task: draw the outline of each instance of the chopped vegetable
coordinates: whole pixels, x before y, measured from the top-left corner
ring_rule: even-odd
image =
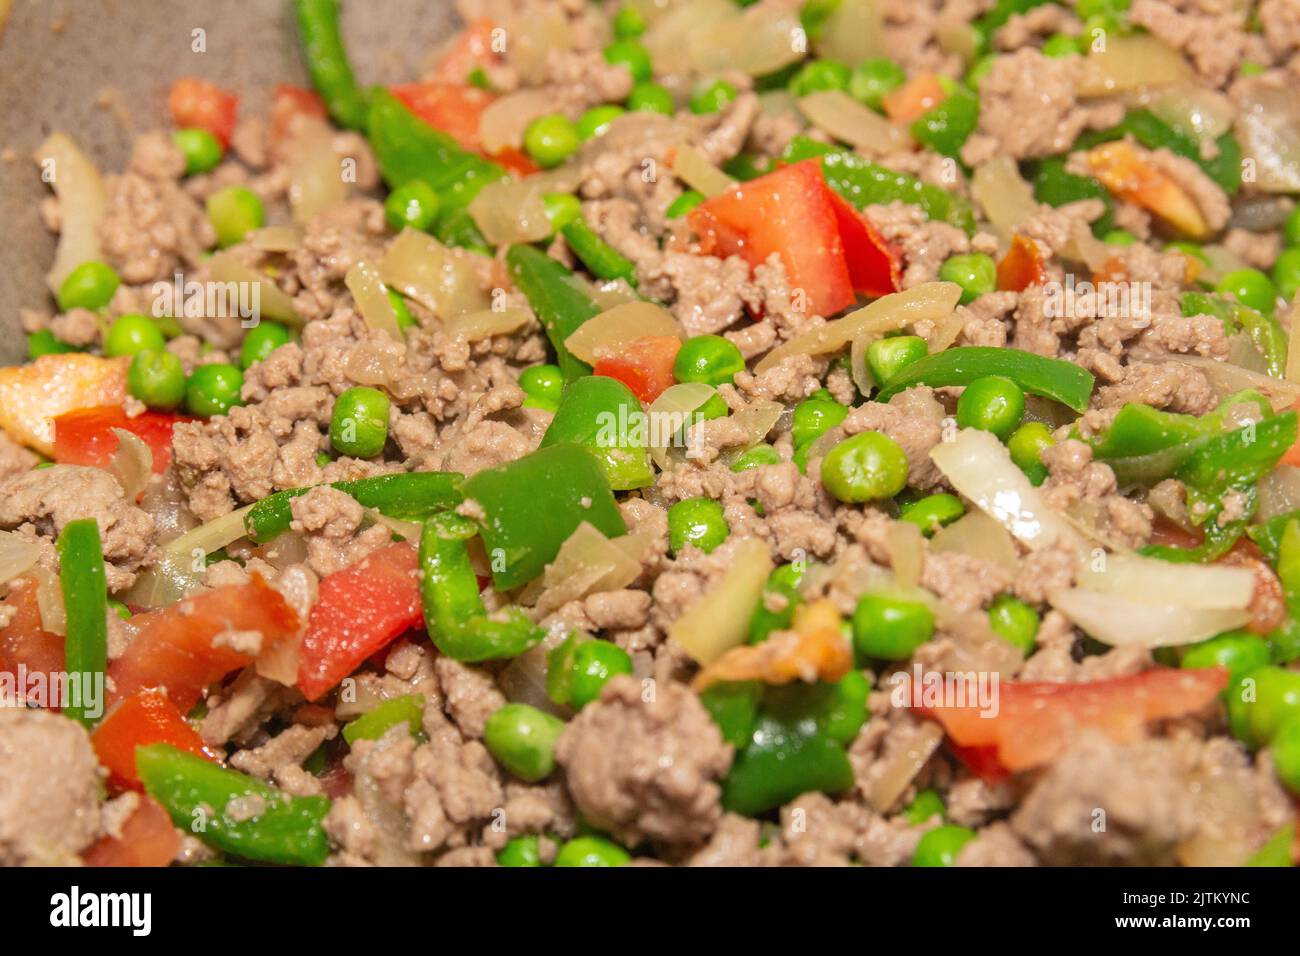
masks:
[[[26,365],[0,368],[0,426],[16,441],[48,456],[55,455],[55,417],[84,408],[121,404],[126,397],[126,374],[129,361],[124,358],[108,359],[81,353],[45,355]]]
[[[66,279],[77,267],[89,262],[98,262],[102,257],[98,229],[107,205],[107,192],[103,178],[96,167],[66,134],[55,132],[45,139],[35,152],[34,157],[43,170],[57,170],[50,183],[59,201],[60,218],[59,239],[54,258],[46,277],[48,288],[57,293]]]
[[[111,710],[91,735],[91,742],[100,764],[109,770],[109,782],[121,789],[142,790],[142,783],[136,769],[136,747],[151,744],[164,743],[206,759],[213,759],[198,733],[185,719],[180,711],[160,688],[146,688],[126,697]]]
[[[152,453],[152,472],[161,475],[170,461],[173,426],[186,418],[171,413],[151,411],[129,418],[121,406],[102,406],[66,412],[54,418],[54,439],[53,458],[59,463],[108,467],[119,447],[118,429],[125,430],[145,442]]]
[[[168,96],[168,107],[173,120],[179,128],[203,128],[215,136],[223,148],[228,146],[235,127],[238,97],[214,84],[196,77],[184,77],[173,83]]]
[[[549,338],[566,381],[570,381],[591,371],[591,367],[570,353],[565,343],[583,324],[603,311],[573,280],[570,270],[541,251],[530,246],[514,245],[507,252],[506,261],[512,279],[525,296]]]
[[[904,368],[896,378],[884,384],[876,399],[883,402],[903,390],[918,384],[940,387],[971,384],[975,379],[991,375],[1004,376],[1017,384],[1027,393],[1053,399],[1080,413],[1087,408],[1094,383],[1092,374],[1070,362],[1009,348],[961,347],[926,356]]]
[[[674,336],[645,336],[632,341],[618,353],[599,358],[593,366],[593,374],[619,380],[642,402],[653,403],[674,383],[673,367],[682,342]]]
[[[541,441],[542,448],[559,443],[578,444],[588,449],[600,464],[612,489],[618,491],[643,487],[653,482],[654,475],[647,458],[644,414],[635,394],[615,378],[595,375],[581,377],[566,387],[555,414]]]
[[[394,727],[405,724],[413,736],[421,733],[423,712],[425,701],[422,694],[409,694],[383,701],[366,713],[345,725],[342,732],[346,742],[351,746],[359,740],[378,740]]]
[[[792,630],[772,636],[758,644],[736,646],[710,661],[696,677],[692,685],[699,691],[721,681],[759,680],[769,684],[785,684],[795,680],[810,681],[817,679],[833,682],[843,677],[852,668],[852,655],[848,639],[844,635],[839,614],[830,601],[824,600],[800,606],[794,610]]]
[[[70,686],[71,700],[62,712],[88,726],[92,726],[102,715],[102,700],[97,697],[96,684],[100,689],[107,662],[107,592],[100,534],[96,518],[86,518],[67,522],[57,538],[61,589],[66,611],[65,666],[71,677]]]

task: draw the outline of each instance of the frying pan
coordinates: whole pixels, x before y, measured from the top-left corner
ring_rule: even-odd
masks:
[[[55,129],[67,132],[104,171],[121,169],[135,135],[165,123],[165,94],[173,79],[196,74],[238,92],[248,110],[260,111],[267,92],[277,82],[306,83],[289,0],[0,0],[0,250],[0,365],[22,360],[26,350],[18,319],[20,308],[52,306],[43,278],[53,256],[54,240],[41,223],[38,204],[49,192],[30,156],[46,135]],[[417,76],[424,57],[454,29],[457,23],[451,0],[357,0],[343,4],[343,28],[357,72],[363,82],[397,83]]]

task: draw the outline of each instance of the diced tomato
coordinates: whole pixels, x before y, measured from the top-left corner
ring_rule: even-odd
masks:
[[[165,809],[150,797],[142,794],[139,805],[123,824],[120,837],[105,836],[84,852],[82,857],[85,865],[95,867],[165,867],[171,863],[181,849],[182,839]]]
[[[107,714],[91,735],[91,741],[100,764],[110,771],[110,782],[119,789],[141,789],[141,782],[136,771],[135,756],[136,747],[156,743],[166,743],[196,755],[211,759],[212,755],[205,747],[200,736],[160,688],[146,688],[123,700]]]
[[[832,189],[829,194],[836,217],[852,285],[855,291],[871,297],[878,297],[899,291],[901,287],[901,256],[897,250],[883,239],[873,225]]]
[[[1041,682],[1004,682],[999,685],[996,714],[982,716],[980,705],[925,707],[921,710],[941,723],[954,744],[964,748],[993,748],[999,764],[1013,773],[1047,763],[1057,758],[1084,729],[1096,729],[1121,744],[1138,738],[1149,721],[1186,716],[1207,707],[1227,684],[1228,672],[1223,668],[1183,670],[1165,668],[1147,671],[1134,676],[1091,682],[1069,683]]]
[[[107,467],[119,445],[119,439],[112,429],[121,428],[139,437],[150,447],[153,455],[153,472],[158,475],[165,471],[170,460],[173,427],[177,422],[191,420],[173,413],[149,411],[130,419],[120,406],[103,406],[69,412],[54,418],[55,437],[54,458],[59,463]]]
[[[300,626],[297,614],[282,595],[255,573],[248,584],[226,586],[188,597],[167,608],[136,615],[131,621],[138,633],[121,657],[109,664],[108,675],[112,682],[109,704],[125,699],[145,688],[162,687],[170,701],[184,714],[194,707],[206,687],[253,662],[256,656],[219,639],[232,632],[255,631],[262,635],[262,654],[295,637]]]
[[[483,154],[488,158],[504,167],[504,168],[522,178],[540,171],[540,169],[524,151],[512,147],[508,147],[494,154]]]
[[[391,90],[414,114],[432,126],[449,134],[465,149],[479,151],[483,147],[479,132],[479,117],[496,98],[489,91],[459,83],[435,80],[394,86]]]
[[[997,748],[993,746],[978,746],[964,747],[949,740],[947,746],[952,755],[976,776],[991,786],[1010,777],[1010,772],[999,762]]]
[[[28,364],[0,367],[0,427],[14,440],[48,456],[54,453],[54,418],[65,413],[93,406],[121,404],[127,397],[127,373],[130,360],[126,357],[106,358],[79,352],[43,355]]]
[[[36,594],[36,585],[25,579],[13,587],[0,606],[13,608],[13,615],[8,625],[0,630],[0,672],[17,675],[21,664],[29,674],[52,674],[64,671],[65,657],[63,637],[43,629]],[[19,694],[25,689],[18,687]]]
[[[682,342],[674,336],[649,336],[634,341],[619,354],[599,359],[593,367],[593,374],[614,378],[626,385],[642,402],[651,403],[665,390],[674,383],[673,364]]]
[[[1012,238],[1008,251],[997,266],[997,286],[999,290],[1020,292],[1033,285],[1041,285],[1046,279],[1042,255],[1037,245],[1033,240],[1016,233]]]
[[[212,133],[224,147],[228,146],[235,127],[238,100],[237,96],[205,80],[195,77],[184,77],[174,83],[169,93],[168,104],[173,121],[181,128],[202,128]]]
[[[278,84],[273,92],[270,113],[270,135],[273,142],[279,142],[289,133],[297,119],[304,116],[323,120],[327,119],[327,108],[322,98],[312,90],[289,84]]]
[[[888,117],[896,123],[909,124],[945,99],[947,95],[936,74],[928,72],[923,72],[916,75],[901,86],[882,97],[882,105]]]
[[[471,73],[477,68],[483,68],[497,64],[501,58],[492,49],[494,22],[486,17],[480,17],[471,21],[440,61],[434,73],[438,79],[456,83],[466,83]]]
[[[301,650],[297,684],[309,701],[316,701],[364,662],[368,657],[406,631],[422,624],[422,608],[417,581],[418,562],[415,549],[409,544],[399,543],[380,549],[358,563],[326,576],[319,584],[318,599],[311,612]]]
[[[700,238],[701,252],[723,256],[741,254],[753,267],[765,262],[774,252],[780,256],[791,290],[802,290],[809,313],[831,317],[856,301],[831,191],[826,184],[817,159],[788,165],[707,200],[690,212],[688,222]]]

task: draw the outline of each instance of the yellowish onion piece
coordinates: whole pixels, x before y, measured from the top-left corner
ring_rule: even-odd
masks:
[[[59,200],[60,220],[59,237],[54,261],[46,277],[49,288],[56,292],[64,279],[73,269],[84,262],[103,259],[98,237],[98,226],[106,208],[107,196],[105,184],[95,164],[87,158],[65,133],[55,132],[48,136],[35,152],[34,159],[41,168],[42,179],[50,184]]]
[[[979,166],[972,175],[971,193],[1003,242],[1008,242],[1022,223],[1039,211],[1040,205],[1034,198],[1032,188],[1022,177],[1014,161],[1009,156],[1000,155]]]
[[[379,269],[372,263],[363,260],[355,263],[347,272],[344,280],[356,303],[359,312],[369,328],[386,333],[396,341],[401,342],[404,338],[391,301],[379,273]]]
[[[479,134],[484,150],[490,155],[508,148],[521,148],[526,128],[536,119],[554,110],[554,92],[548,87],[536,87],[516,91],[498,98],[485,109],[479,119]]]
[[[508,38],[507,53],[508,60],[518,73],[524,87],[541,85],[547,78],[547,64],[553,52],[564,52],[572,49],[574,40],[568,19],[558,7],[550,9],[528,6],[505,24]]]
[[[419,522],[395,518],[384,514],[376,508],[365,508],[364,513],[369,520],[375,524],[381,525],[407,541],[418,542],[423,527]]]
[[[859,393],[868,397],[877,384],[867,362],[867,353],[869,346],[879,337],[868,333],[854,338],[850,345],[850,376]]]
[[[158,563],[139,575],[122,599],[128,604],[154,608],[167,606],[200,590],[208,556],[246,536],[245,517],[253,505],[249,505],[208,522],[182,535],[163,548]]]
[[[691,188],[709,198],[725,192],[737,183],[733,178],[712,163],[695,147],[688,145],[678,146],[673,162],[673,173]]]
[[[1245,610],[1251,602],[1255,588],[1255,575],[1249,568],[1222,564],[1203,565],[1192,563],[1176,564],[1132,553],[1114,553],[1082,563],[1077,580],[1078,587],[1140,603],[1175,604],[1190,608]]]
[[[1149,603],[1091,590],[1072,588],[1050,594],[1050,604],[1094,639],[1113,647],[1139,647],[1151,649],[1192,644],[1245,625],[1252,616],[1247,609],[1191,607],[1176,603]],[[1187,567],[1179,565],[1179,571]]]
[[[67,635],[66,612],[59,576],[47,567],[37,564],[29,571],[36,584],[36,597],[42,629],[54,634]]]
[[[1146,107],[1159,118],[1187,135],[1202,141],[1213,140],[1231,129],[1237,112],[1231,101],[1222,92],[1195,83],[1172,86],[1153,91],[1147,99]]]
[[[919,585],[922,569],[925,559],[925,540],[919,527],[908,521],[896,521],[891,524],[886,536],[886,549],[889,555],[890,563],[897,584],[904,588],[914,588]]]
[[[626,303],[643,301],[626,281],[621,279],[602,282],[593,282],[576,273],[565,280],[581,291],[604,311]]]
[[[1240,105],[1236,120],[1236,128],[1245,155],[1255,161],[1255,189],[1270,193],[1294,193],[1300,191],[1300,109],[1297,105],[1293,86],[1275,87],[1256,82],[1245,86],[1237,99]]]
[[[931,354],[943,351],[955,343],[971,316],[964,310],[960,310],[930,324],[927,332],[924,336],[928,350]]]
[[[660,394],[647,410],[648,450],[654,463],[662,470],[667,466],[667,449],[681,429],[690,423],[690,416],[716,394],[716,389],[708,384],[696,382],[674,384]]]
[[[718,682],[758,680],[771,685],[782,685],[797,681],[809,683],[817,680],[833,683],[843,678],[853,667],[852,649],[834,601],[824,598],[795,608],[791,629],[775,633],[759,644],[732,647],[697,674],[691,685],[698,693]]]
[[[692,70],[691,39],[715,24],[739,21],[739,14],[731,0],[687,0],[670,7],[654,20],[640,39],[649,52],[658,72],[669,75],[684,74]],[[728,45],[740,35],[734,34],[728,38]]]
[[[669,626],[669,635],[695,661],[704,667],[711,664],[729,650],[745,642],[748,631],[748,622],[761,596],[767,578],[774,566],[767,544],[758,538],[746,537],[732,542],[728,570],[707,592],[693,603]]]
[[[595,316],[583,324],[565,340],[565,347],[574,355],[590,365],[602,358],[619,353],[636,340],[651,336],[670,336],[682,339],[686,337],[681,326],[667,310],[650,302],[638,300],[614,306]]]
[[[641,563],[588,522],[582,522],[562,545],[554,560],[546,568],[542,578],[543,588],[536,605],[539,612],[546,614],[587,595],[626,587],[640,574]],[[638,546],[644,548],[646,535]]]
[[[813,49],[819,57],[831,59],[853,67],[870,58],[886,56],[888,52],[885,41],[882,21],[877,0],[842,0],[827,17],[813,43]]]
[[[444,321],[461,314],[490,308],[490,298],[481,286],[479,274],[467,253],[447,247],[428,234],[407,227],[390,245],[380,266],[380,278],[388,286],[415,300]]]
[[[1258,515],[1262,522],[1300,509],[1300,469],[1295,466],[1282,464],[1258,481],[1259,500]]]
[[[713,74],[731,70],[738,70],[753,76],[770,74],[802,59],[806,53],[806,40],[797,8],[775,4],[758,4],[748,8],[732,19],[714,21],[688,37],[689,64],[700,73]]]
[[[1227,273],[1248,267],[1248,263],[1235,252],[1220,243],[1208,243],[1200,248],[1209,265],[1199,262],[1200,270],[1196,277],[1200,280],[1209,283],[1218,283]]]
[[[127,501],[134,502],[148,484],[152,475],[153,455],[149,445],[133,433],[121,428],[112,428],[119,440],[119,444],[106,469],[117,481],[122,488]]]
[[[547,191],[544,183],[530,177],[523,179],[509,178],[484,186],[467,209],[485,238],[493,245],[539,242],[554,232],[542,199],[543,192]]]
[[[570,716],[568,710],[555,704],[546,693],[547,654],[567,637],[569,631],[565,629],[551,634],[542,642],[514,658],[498,675],[497,684],[508,701],[527,704],[562,718]]]
[[[291,297],[276,285],[271,277],[253,269],[242,262],[230,251],[221,251],[212,256],[208,263],[209,275],[214,282],[243,284],[257,296],[259,317],[301,328],[304,322],[297,314]]]
[[[830,135],[852,146],[879,155],[885,155],[909,149],[914,145],[911,135],[902,127],[893,123],[840,90],[825,90],[803,96],[798,102],[799,109],[809,121]]]
[[[512,334],[533,322],[533,317],[527,309],[521,306],[511,306],[499,310],[489,309],[463,314],[447,321],[444,326],[444,331],[452,337],[462,338],[467,341],[476,341],[496,335]]]
[[[1196,355],[1145,356],[1142,360],[1156,363],[1173,362],[1198,369],[1204,374],[1211,386],[1221,398],[1246,389],[1254,389],[1263,393],[1270,401],[1275,411],[1288,410],[1300,400],[1300,382],[1282,379],[1248,370],[1239,366]]]
[[[318,598],[319,581],[315,573],[301,561],[284,566],[275,579],[274,585],[298,615],[300,631],[305,631],[311,610]],[[286,686],[294,686],[297,681],[301,652],[301,635],[295,639],[283,640],[261,653],[254,664],[256,672],[263,677]],[[305,543],[297,533],[289,532],[278,537],[275,544],[296,539],[296,548],[305,554]]]
[[[766,399],[758,399],[731,414],[732,425],[737,426],[737,434],[726,442],[725,446],[732,450],[722,456],[722,460],[729,463],[741,455],[745,450],[765,440],[768,433],[774,428],[784,412],[784,407],[781,403]]]
[[[301,247],[303,236],[302,230],[298,227],[291,225],[271,225],[255,231],[248,236],[248,244],[260,251],[276,253],[285,253],[294,251]]]
[[[827,323],[814,330],[794,338],[770,352],[756,365],[755,372],[761,373],[780,364],[785,359],[799,355],[824,355],[839,351],[861,335],[879,335],[923,321],[938,321],[953,313],[962,291],[955,283],[931,282],[900,292],[885,296],[839,319]]]
[[[906,732],[906,739],[898,745],[891,738],[891,746],[881,765],[873,766],[873,782],[867,795],[868,802],[879,814],[886,814],[892,809],[942,743],[944,733],[939,724],[931,721],[923,721],[913,725]]]
[[[1153,36],[1145,34],[1122,36],[1109,34],[1102,49],[1092,48],[1083,63],[1077,92],[1084,97],[1107,96],[1143,88],[1187,84],[1195,81],[1195,75],[1183,54]]]
[[[333,147],[333,132],[323,120],[304,118],[295,127],[293,137],[286,147],[288,178],[288,195],[293,222],[304,225],[324,210],[347,199],[348,191],[340,160]]]
[[[938,46],[946,52],[956,54],[968,63],[974,59],[977,51],[977,43],[975,31],[972,25],[958,9],[941,12],[935,24],[935,36]]]
[[[0,584],[4,584],[28,571],[36,562],[40,554],[40,547],[32,540],[10,531],[0,531]]]
[[[973,510],[951,524],[936,531],[930,543],[931,551],[937,553],[959,553],[980,559],[999,566],[1014,573],[1019,569],[1019,554],[1011,537],[1005,527],[980,510]]]

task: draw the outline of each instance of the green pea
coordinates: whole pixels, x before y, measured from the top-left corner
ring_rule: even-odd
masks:
[[[663,86],[653,82],[647,81],[636,84],[626,102],[627,108],[633,111],[648,111],[661,113],[667,115],[673,115],[676,111],[676,106],[671,93]]]
[[[1300,248],[1288,248],[1281,252],[1274,264],[1272,272],[1272,277],[1282,298],[1289,303],[1300,289]]]
[[[1047,476],[1047,470],[1042,461],[1042,453],[1056,443],[1047,424],[1040,422],[1026,422],[1015,429],[1007,440],[1007,446],[1012,460],[1030,479],[1035,486],[1040,485]]]
[[[534,707],[520,703],[507,703],[489,716],[484,726],[484,744],[496,761],[510,773],[528,782],[541,781],[555,769],[554,746],[565,726],[563,721]]]
[[[1287,216],[1283,224],[1283,236],[1285,244],[1289,247],[1300,246],[1300,205],[1296,205]]]
[[[554,232],[558,232],[571,223],[580,219],[582,215],[581,204],[577,197],[568,193],[548,193],[543,195],[543,204],[546,214]]]
[[[1294,795],[1300,795],[1300,717],[1293,717],[1279,728],[1272,741],[1270,747],[1275,773],[1284,786]]]
[[[965,827],[954,825],[943,825],[927,832],[918,843],[913,858],[912,865],[918,867],[949,867],[953,866],[962,848],[977,836],[974,831]]]
[[[925,604],[878,593],[868,593],[860,598],[852,619],[853,642],[856,649],[862,657],[889,660],[907,660],[917,648],[933,637],[935,625],[933,613]]]
[[[1244,268],[1226,273],[1215,287],[1217,292],[1233,294],[1239,302],[1264,314],[1271,314],[1275,308],[1278,291],[1272,280],[1258,269]]]
[[[602,136],[608,130],[611,123],[626,112],[624,108],[615,104],[608,104],[590,108],[579,118],[576,128],[582,141]]]
[[[371,458],[381,453],[387,440],[390,403],[388,396],[383,392],[367,386],[357,386],[345,390],[335,401],[329,430],[331,445],[339,454],[360,458]]]
[[[963,428],[975,428],[991,432],[1005,441],[1019,425],[1024,415],[1025,401],[1023,390],[1012,380],[1003,376],[991,375],[975,379],[963,391],[957,402],[957,424]]]
[[[647,25],[641,12],[633,6],[627,5],[619,9],[613,18],[611,24],[614,35],[617,39],[635,39],[645,32]]]
[[[558,405],[564,386],[563,376],[558,366],[551,364],[540,364],[524,369],[519,375],[519,385],[529,398],[538,404],[530,405],[527,400],[524,407],[540,407],[554,410]]]
[[[134,355],[144,350],[161,351],[165,345],[165,339],[160,329],[148,316],[137,314],[127,314],[120,317],[114,321],[105,337],[103,346],[104,354],[111,357]]]
[[[559,165],[578,149],[580,142],[578,131],[572,122],[562,114],[550,114],[536,119],[526,127],[524,138],[524,146],[529,155],[543,168],[551,168]]]
[[[29,359],[34,360],[42,355],[55,354],[64,354],[81,350],[76,347],[57,339],[49,329],[43,329],[37,332],[28,334],[26,341]]]
[[[1124,247],[1125,246],[1130,246],[1137,242],[1137,238],[1134,234],[1122,229],[1115,229],[1106,233],[1103,238],[1103,242],[1112,245]]]
[[[694,190],[686,190],[669,205],[665,212],[666,218],[670,220],[679,218],[685,215],[705,201],[706,196]]]
[[[758,444],[742,452],[733,462],[730,469],[734,472],[742,472],[757,467],[782,463],[782,459],[776,449],[767,444]]]
[[[979,58],[971,67],[966,74],[965,81],[970,88],[978,92],[983,81],[999,58],[999,54],[991,53]]]
[[[163,410],[169,410],[179,407],[186,394],[186,379],[182,363],[178,357],[167,351],[161,349],[141,351],[135,354],[128,369],[127,381],[128,393],[151,408]]]
[[[720,79],[696,88],[689,99],[689,108],[692,113],[704,115],[719,112],[736,99],[738,92],[735,86],[728,81]]]
[[[404,298],[398,293],[391,289],[386,289],[387,296],[393,309],[398,328],[404,331],[418,324],[408,307]]]
[[[555,867],[616,867],[624,865],[632,859],[626,850],[609,840],[594,836],[581,836],[567,842],[558,850],[554,863]]]
[[[535,834],[528,834],[511,839],[496,855],[497,864],[504,867],[539,867],[543,866],[540,856],[540,837]]]
[[[941,796],[933,788],[920,791],[904,811],[904,816],[907,822],[914,826],[922,824],[937,816],[942,820],[946,813],[946,807]]]
[[[387,198],[384,205],[387,222],[394,231],[399,232],[408,227],[421,231],[430,232],[437,220],[440,206],[440,199],[432,187],[422,180],[415,179],[403,184],[392,191]]]
[[[803,447],[823,434],[841,423],[848,414],[849,408],[833,400],[814,396],[799,403],[794,409],[791,428],[792,439],[796,447]]]
[[[1080,54],[1083,49],[1079,38],[1063,34],[1057,34],[1045,39],[1040,52],[1046,57],[1059,58]]]
[[[219,140],[209,130],[198,128],[187,128],[172,133],[172,140],[185,157],[185,174],[192,175],[209,172],[220,164],[224,152]]]
[[[471,86],[488,91],[492,91],[493,87],[490,78],[482,66],[477,66],[470,70],[466,77],[467,83]]]
[[[693,413],[701,420],[711,420],[725,417],[729,414],[730,410],[722,396],[715,393],[701,406]]]
[[[725,518],[723,506],[716,500],[703,497],[682,499],[668,509],[670,548],[674,554],[679,554],[687,545],[691,545],[709,553],[729,537],[730,530]]]
[[[1131,0],[1076,0],[1075,7],[1075,12],[1077,16],[1084,19],[1095,16],[1114,15],[1128,11]]]
[[[579,643],[573,651],[573,681],[569,704],[574,709],[580,709],[598,698],[604,686],[613,676],[632,673],[633,667],[631,658],[626,651],[611,642],[602,640],[592,640]]]
[[[988,611],[988,618],[991,629],[997,634],[1021,650],[1027,658],[1036,648],[1035,640],[1040,624],[1040,617],[1032,607],[1010,595],[1004,594],[995,598]]]
[[[855,99],[873,109],[881,110],[884,96],[906,82],[907,77],[905,71],[891,59],[881,57],[864,60],[854,68],[848,82],[848,92]]]
[[[913,335],[905,335],[878,339],[868,346],[866,359],[868,367],[877,384],[887,383],[903,369],[928,354],[928,345],[923,338]]]
[[[195,415],[207,417],[227,414],[232,407],[242,404],[240,393],[243,381],[242,372],[235,366],[223,363],[198,366],[186,382],[185,403],[188,410]]]
[[[208,198],[206,205],[207,215],[215,230],[219,246],[224,248],[243,242],[249,233],[263,227],[265,223],[265,209],[261,199],[251,190],[242,186],[230,186],[215,193]]]
[[[82,263],[71,270],[61,283],[56,296],[60,312],[66,312],[74,308],[96,310],[104,307],[111,301],[120,283],[120,278],[114,270],[103,262],[93,260]]]
[[[1182,241],[1167,242],[1165,246],[1165,251],[1175,250],[1196,259],[1203,265],[1208,267],[1210,263],[1209,259],[1202,247],[1194,243]]]
[[[1270,663],[1271,656],[1268,642],[1263,638],[1250,632],[1241,630],[1224,633],[1186,648],[1180,666],[1189,669],[1196,669],[1223,666],[1230,672],[1230,689],[1247,673]]]
[[[983,253],[968,253],[953,256],[946,260],[941,267],[939,273],[940,280],[957,283],[962,289],[960,304],[968,304],[978,297],[995,291],[997,283],[997,265],[992,257]]]
[[[263,361],[276,349],[290,341],[289,329],[282,324],[264,320],[246,332],[240,351],[240,365],[245,370],[255,363]]]
[[[900,515],[901,519],[917,525],[927,537],[940,528],[952,523],[965,515],[965,507],[959,498],[949,493],[937,493],[922,498],[903,508]]]
[[[642,82],[650,79],[653,72],[651,57],[645,46],[633,39],[619,39],[605,47],[603,54],[606,61],[612,65],[622,65],[628,68],[636,82]]]
[[[823,459],[821,467],[821,480],[826,489],[832,496],[845,503],[861,503],[892,498],[906,486],[909,466],[906,455],[897,442],[882,433],[867,431],[847,438],[833,447]]]
[[[789,83],[789,92],[796,97],[801,97],[814,92],[833,90],[842,91],[848,88],[851,75],[849,68],[845,65],[836,61],[827,59],[818,59],[810,61],[800,68]]]
[[[745,361],[738,347],[720,335],[706,334],[687,339],[681,346],[674,361],[673,372],[678,382],[700,382],[714,386],[731,383],[737,373],[745,370]]]
[[[1229,683],[1227,700],[1229,725],[1234,735],[1251,747],[1266,746],[1281,725],[1300,715],[1300,673],[1275,666],[1264,666],[1249,671],[1238,680]]]
[[[129,620],[132,616],[130,609],[120,600],[110,597],[108,600],[108,606],[121,620]]]

